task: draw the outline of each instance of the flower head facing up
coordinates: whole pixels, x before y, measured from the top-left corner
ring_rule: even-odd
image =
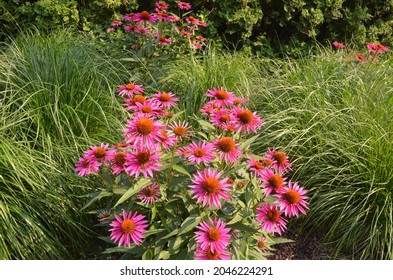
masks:
[[[140,177],[139,176],[142,172],[145,178],[153,177],[153,171],[159,171],[162,165],[159,160],[163,152],[158,152],[158,146],[153,146],[148,148],[140,147],[133,152],[129,152],[127,156],[127,161],[124,168],[127,173],[136,177]]]
[[[379,53],[383,53],[389,50],[389,48],[388,47],[381,44],[375,44],[369,43],[368,45],[367,43],[367,48],[368,48],[370,52]]]
[[[283,174],[292,169],[292,166],[288,159],[288,157],[286,153],[281,151],[278,151],[275,149],[272,150],[269,148],[264,157],[271,162],[271,166],[270,167],[275,170],[279,173]]]
[[[170,123],[169,128],[171,129],[171,133],[172,131],[180,142],[182,139],[183,138],[188,138],[191,134],[191,126],[185,121],[180,122],[182,121],[176,122],[177,121]]]
[[[236,107],[232,110],[232,113],[234,117],[234,125],[237,132],[242,132],[246,134],[250,133],[252,130],[255,134],[256,133],[258,129],[264,125],[264,124],[261,119],[262,118],[255,113],[257,112],[251,112],[250,110]]]
[[[99,161],[103,163],[107,161],[114,155],[115,151],[113,150],[108,150],[109,144],[100,143],[102,144],[99,146],[91,146],[90,150],[85,151],[85,155],[91,159],[89,160],[92,160]]]
[[[358,61],[363,62],[367,62],[367,59],[364,55],[360,54],[355,54],[355,57]]]
[[[309,197],[305,195],[308,191],[303,188],[299,186],[298,181],[293,184],[290,180],[287,187],[284,187],[278,191],[278,195],[274,195],[280,198],[275,202],[280,205],[280,209],[284,211],[285,215],[288,217],[296,216],[297,218],[299,215],[299,211],[305,215],[306,213],[305,209],[309,209],[308,206],[308,202],[306,201]]]
[[[258,222],[262,224],[261,226],[261,230],[265,231],[273,235],[276,231],[280,236],[285,231],[286,227],[286,223],[287,221],[281,216],[282,212],[277,210],[276,206],[274,203],[272,207],[269,203],[267,203],[263,205],[256,209],[257,213],[256,217]]]
[[[159,92],[155,94],[154,95],[152,98],[160,107],[165,108],[169,108],[175,106],[176,104],[179,100],[180,99],[173,96],[175,95],[171,92]]]
[[[130,97],[133,97],[133,95],[138,94],[142,94],[144,91],[143,87],[144,86],[133,83],[130,83],[121,85],[117,88],[117,92],[118,92],[120,96],[122,96],[126,95]]]
[[[114,175],[120,174],[124,169],[124,166],[126,162],[127,153],[124,151],[119,151],[115,153],[111,159],[112,165],[111,164],[112,171]]]
[[[175,134],[169,131],[161,130],[160,130],[158,134],[159,139],[157,142],[157,143],[162,145],[162,146],[165,150],[169,150],[172,147],[177,143],[177,138]]]
[[[145,216],[131,211],[128,214],[124,209],[122,217],[115,214],[115,220],[110,223],[111,229],[108,230],[112,232],[110,238],[116,243],[118,243],[118,246],[131,247],[131,240],[137,245],[141,244],[144,237],[143,233],[147,231],[148,222]]]
[[[131,119],[127,120],[126,127],[124,131],[124,135],[126,139],[126,143],[128,144],[132,143],[137,146],[149,147],[154,146],[156,142],[160,140],[158,134],[159,131],[165,128],[165,124],[159,122],[151,119],[147,117],[142,114],[138,114]]]
[[[74,171],[78,173],[78,176],[86,176],[90,174],[91,173],[98,173],[99,171],[99,166],[101,166],[103,164],[96,160],[91,160],[91,157],[85,155],[79,159],[74,170]]]
[[[151,204],[159,199],[160,195],[160,191],[158,187],[158,184],[155,182],[149,186],[144,188],[138,193],[137,198],[141,200],[142,203]]]
[[[190,10],[192,7],[190,3],[186,2],[179,1],[178,3],[178,7],[182,10]]]
[[[191,180],[193,184],[189,186],[194,199],[197,199],[197,203],[202,202],[203,207],[209,204],[210,209],[212,209],[214,204],[217,208],[221,208],[220,199],[228,200],[231,196],[226,192],[230,190],[231,185],[227,183],[228,178],[221,179],[222,173],[208,168],[202,172],[198,170],[196,175]]]
[[[236,97],[233,93],[228,91],[223,88],[218,89],[216,88],[211,89],[213,90],[208,90],[208,93],[207,91],[206,96],[213,98],[209,103],[215,103],[221,106],[221,107],[228,106],[232,106],[233,104],[233,100],[237,98]]]
[[[266,169],[261,172],[261,175],[259,179],[262,181],[262,185],[258,187],[263,188],[265,188],[265,195],[267,196],[271,194],[272,192],[276,192],[277,193],[282,187],[286,185],[286,178],[283,178],[281,175],[274,172],[270,169]]]
[[[264,170],[270,166],[272,164],[267,165],[265,161],[258,160],[251,156],[247,162],[247,163],[249,166],[249,171],[256,175],[261,175],[263,170]]]
[[[147,22],[153,23],[157,21],[157,17],[153,14],[150,13],[146,11],[142,11],[141,13],[138,13],[134,15],[134,21],[139,24]]]
[[[204,142],[206,141],[202,141],[197,143],[193,142],[187,146],[183,147],[183,150],[187,150],[188,152],[186,153],[182,153],[185,158],[191,163],[193,164],[208,163],[214,160],[215,156],[215,154],[213,150],[214,148],[213,144],[209,143]]]
[[[333,42],[333,46],[335,46],[337,48],[341,49],[345,48],[345,45],[342,43],[335,41]]]
[[[226,223],[217,218],[213,220],[209,217],[209,223],[203,221],[196,227],[199,231],[195,232],[196,236],[196,241],[200,248],[204,250],[210,249],[210,253],[220,252],[224,250],[230,243],[229,241],[231,237],[229,233],[231,228],[226,228]]]
[[[267,241],[265,237],[264,236],[260,236],[257,241],[257,250],[261,252],[263,252],[270,249]]]
[[[230,260],[231,258],[230,256],[232,253],[224,249],[224,250],[212,252],[210,248],[204,249],[203,249],[199,246],[194,253],[194,259],[197,260]]]
[[[225,159],[223,160],[233,163],[239,160],[242,156],[242,151],[238,149],[238,144],[236,143],[235,142],[233,138],[229,137],[222,137],[224,138],[217,139],[213,141],[214,146],[219,155],[220,159],[221,160]]]

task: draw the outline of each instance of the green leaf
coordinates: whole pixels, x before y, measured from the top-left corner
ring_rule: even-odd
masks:
[[[258,137],[260,135],[256,135],[246,140],[239,145],[239,149],[243,150],[243,151],[248,148],[251,144],[255,142],[255,141]]]
[[[201,217],[199,216],[193,215],[188,217],[187,217],[182,224],[179,230],[179,235],[182,235],[189,232],[195,228],[195,226],[199,224],[201,220]]]
[[[161,251],[158,257],[158,259],[166,260],[170,258],[171,255],[170,255],[169,251]]]
[[[200,124],[202,128],[208,130],[213,130],[214,132],[215,128],[211,123],[201,119],[198,119],[198,123]]]
[[[95,196],[86,204],[81,208],[81,212],[82,211],[88,207],[93,203],[98,200],[99,200],[104,197],[107,197],[112,195],[113,194],[107,191],[100,191],[102,192],[97,192],[91,195]]]
[[[234,224],[240,222],[243,218],[239,213],[235,213],[237,214],[226,224],[229,225]]]
[[[176,165],[176,164],[172,166],[172,168],[180,173],[181,173],[190,177],[191,177],[191,174],[183,167],[179,165]]]
[[[116,206],[122,203],[139,191],[150,184],[151,184],[151,179],[150,179],[143,178],[136,182],[136,183],[133,188],[129,189],[118,201],[115,205]]]
[[[153,260],[154,255],[153,254],[152,250],[151,249],[147,249],[149,250],[146,250],[144,254],[142,256],[142,260]]]

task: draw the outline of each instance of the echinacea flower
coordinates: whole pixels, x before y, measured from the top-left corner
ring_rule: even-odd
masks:
[[[137,198],[141,200],[142,203],[151,204],[159,199],[160,195],[160,191],[158,187],[158,185],[156,182],[144,188],[137,194]]]
[[[202,202],[203,207],[209,204],[209,206],[212,210],[214,204],[217,208],[221,208],[220,199],[228,200],[231,196],[226,192],[230,190],[231,185],[227,183],[228,178],[221,178],[223,172],[218,172],[209,168],[203,170],[203,172],[197,170],[197,174],[191,180],[193,184],[189,186],[191,189],[192,198],[197,199],[197,203]]]
[[[213,98],[213,100],[209,102],[212,103],[214,103],[213,102],[220,105],[221,107],[234,105],[233,104],[233,100],[237,97],[231,92],[227,91],[223,88],[221,87],[220,89],[214,88],[206,93],[206,96]]]
[[[132,108],[134,112],[134,113],[141,114],[146,117],[153,117],[157,118],[163,116],[163,111],[162,109],[157,103],[150,99],[149,99],[142,103],[138,103],[140,102],[135,103],[135,106],[130,106],[127,108]]]
[[[126,110],[134,110],[137,106],[138,102],[139,103],[143,104],[146,100],[146,99],[143,95],[139,94],[135,95],[134,94],[133,98],[124,98],[125,104],[122,105],[126,107]]]
[[[119,20],[115,20],[110,24],[114,27],[115,27],[123,25],[123,22]]]
[[[153,97],[151,99],[155,101],[160,107],[165,108],[169,108],[175,106],[176,104],[179,100],[180,99],[173,96],[175,95],[171,92],[157,92],[159,93],[155,93]]]
[[[131,12],[132,13],[129,13],[125,15],[124,16],[123,18],[125,21],[132,22],[134,21],[134,18],[135,14]]]
[[[229,241],[231,237],[229,233],[231,229],[226,227],[226,223],[217,218],[213,220],[209,217],[209,223],[203,221],[196,227],[199,231],[195,231],[196,237],[196,241],[199,247],[204,250],[209,249],[212,253],[219,252],[223,251],[230,243]]]
[[[110,210],[102,210],[98,215],[98,219],[99,223],[104,224],[109,223],[109,219],[108,221],[110,214]]]
[[[91,146],[90,150],[85,151],[85,155],[91,159],[89,160],[94,160],[99,161],[103,163],[111,158],[116,151],[112,150],[108,150],[109,144],[100,143],[102,144],[99,146]]]
[[[258,186],[261,188],[265,188],[265,196],[267,196],[271,194],[269,193],[275,192],[277,193],[280,189],[286,185],[286,178],[284,178],[279,174],[274,173],[271,169],[266,169],[262,171],[259,179],[262,181],[262,185]]]
[[[141,23],[148,22],[153,23],[157,21],[157,17],[153,14],[150,13],[146,11],[142,11],[141,13],[136,13],[134,16],[134,21],[139,24]]]
[[[158,135],[159,139],[157,140],[157,144],[161,144],[164,149],[167,150],[169,150],[171,146],[172,148],[177,142],[177,138],[172,132],[163,130],[158,131]]]
[[[155,7],[156,7],[158,11],[162,11],[168,9],[169,5],[165,2],[163,1],[159,1],[155,3]]]
[[[267,240],[266,242],[266,238],[264,236],[260,236],[257,241],[257,250],[261,252],[265,251],[270,249]]]
[[[135,33],[140,34],[142,35],[151,33],[151,30],[149,28],[140,26],[135,29]]]
[[[355,54],[355,57],[358,61],[363,62],[367,62],[367,59],[365,58],[366,57],[360,54]]]
[[[133,83],[130,83],[121,85],[117,88],[117,92],[118,92],[120,96],[122,96],[126,95],[130,97],[133,97],[133,95],[138,94],[142,94],[144,91],[143,87],[144,86]]]
[[[221,127],[222,129],[224,125],[230,123],[232,119],[233,121],[233,116],[231,115],[231,111],[228,109],[221,109],[221,110],[214,112],[213,111],[210,115],[210,120],[212,124]]]
[[[98,161],[96,160],[91,160],[91,158],[90,157],[85,155],[79,159],[74,170],[74,171],[78,173],[78,176],[86,176],[90,174],[91,173],[98,173],[99,171],[99,166],[103,165]]]
[[[179,1],[178,3],[178,7],[182,10],[190,10],[192,8],[191,4],[187,2],[183,2]]]
[[[214,148],[213,144],[209,143],[204,142],[206,141],[202,141],[197,143],[193,142],[190,144],[182,148],[188,151],[187,153],[183,153],[183,155],[190,163],[194,164],[207,163],[211,162],[215,158],[215,154],[213,150]]]
[[[251,112],[251,111],[247,109],[239,108],[236,107],[232,109],[232,114],[234,119],[234,123],[235,129],[238,132],[248,133],[252,130],[255,134],[256,133],[258,129],[264,125],[264,124],[261,119],[262,118],[255,113],[257,112]]]
[[[187,138],[191,135],[192,131],[191,130],[191,126],[185,121],[180,122],[182,121],[176,122],[177,121],[173,122],[169,125],[169,129],[174,133],[179,141],[183,138]]]
[[[232,253],[224,249],[224,250],[212,252],[210,248],[204,249],[203,250],[200,246],[195,250],[194,255],[194,259],[197,260],[230,260],[231,258],[230,256]]]
[[[200,110],[203,116],[204,115],[210,116],[210,115],[219,111],[220,111],[221,106],[215,103],[205,103]]]
[[[112,163],[111,168],[114,175],[120,174],[124,169],[124,168],[126,161],[127,153],[124,151],[119,151],[115,153],[110,159]]]
[[[247,163],[249,166],[249,171],[255,174],[256,175],[261,175],[262,171],[267,167],[264,161],[259,160],[254,158],[255,157],[250,156],[249,161],[248,159]]]
[[[269,150],[265,153],[264,158],[271,161],[271,168],[275,170],[279,173],[283,174],[288,171],[292,169],[292,166],[288,159],[288,157],[286,153],[281,151],[278,151],[274,148],[272,151],[269,147],[268,149]]]
[[[174,41],[167,38],[163,35],[159,35],[158,37],[157,35],[158,40],[158,44],[161,45],[167,45],[172,43]]]
[[[290,180],[287,187],[284,187],[278,190],[278,195],[274,195],[280,198],[275,202],[280,205],[280,210],[283,210],[286,216],[289,217],[295,216],[298,217],[299,215],[299,211],[305,215],[306,215],[305,209],[309,209],[308,204],[305,200],[310,197],[304,195],[309,192],[303,188],[299,186],[298,182],[292,183]]]
[[[213,142],[215,148],[219,155],[220,159],[221,160],[225,159],[223,160],[233,163],[239,160],[242,156],[243,152],[237,148],[239,144],[235,143],[234,139],[230,137],[222,137],[224,138],[215,139]]]
[[[149,147],[154,146],[159,139],[158,132],[163,129],[164,129],[166,125],[157,121],[151,119],[143,115],[135,115],[132,119],[128,119],[126,125],[126,129],[124,130],[124,134],[127,144],[132,143],[135,145],[140,146]]]
[[[163,152],[159,152],[157,147],[151,146],[149,148],[143,147],[139,147],[135,149],[135,151],[128,153],[126,158],[127,160],[125,164],[125,171],[130,175],[132,175],[138,178],[141,172],[145,178],[153,177],[153,171],[159,171],[162,165],[159,160]]]
[[[342,43],[335,41],[333,42],[333,46],[334,46],[340,49],[346,48],[344,47],[346,46]]]
[[[112,240],[120,246],[129,247],[131,246],[131,240],[137,245],[141,244],[144,237],[143,233],[144,234],[147,230],[148,222],[145,216],[131,211],[127,214],[128,213],[123,209],[123,218],[120,216],[115,214],[115,220],[110,223],[111,229],[108,230],[112,232],[110,236]]]
[[[257,213],[256,218],[259,223],[261,223],[261,230],[265,231],[273,235],[276,231],[280,236],[285,231],[286,227],[286,223],[287,221],[281,216],[282,212],[277,210],[276,206],[274,203],[272,207],[269,203],[266,203],[256,209]]]

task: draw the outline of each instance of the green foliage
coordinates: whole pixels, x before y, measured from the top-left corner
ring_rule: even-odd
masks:
[[[25,34],[7,46],[7,51],[1,54],[0,69],[0,259],[52,259],[79,258],[79,252],[88,253],[93,246],[87,242],[92,237],[91,220],[79,212],[86,200],[80,196],[93,189],[93,184],[63,170],[74,170],[74,155],[99,138],[115,139],[119,126],[118,120],[122,115],[121,107],[112,96],[112,84],[124,79],[117,75],[120,66],[112,64],[111,60],[102,56],[85,38],[72,36],[63,31],[49,35],[36,33]]]

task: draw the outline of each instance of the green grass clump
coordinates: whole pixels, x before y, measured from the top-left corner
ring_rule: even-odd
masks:
[[[6,51],[1,54],[0,69],[0,259],[53,259],[76,258],[80,252],[86,251],[93,246],[88,241],[91,223],[90,218],[79,212],[85,201],[81,196],[92,191],[93,184],[76,176],[73,172],[74,164],[84,149],[91,145],[98,144],[102,141],[116,141],[123,117],[121,108],[114,95],[114,87],[123,81],[126,71],[99,52],[95,47],[82,37],[69,34],[65,31],[48,35],[39,33],[25,34],[6,46]]]
[[[264,150],[268,147],[277,147],[284,150],[289,154],[294,167],[292,177],[300,182],[303,187],[311,190],[310,211],[304,221],[305,225],[303,234],[308,233],[310,229],[321,232],[332,250],[334,257],[347,257],[359,259],[393,259],[393,253],[393,163],[392,159],[393,151],[393,83],[393,58],[382,57],[378,60],[367,63],[345,62],[339,53],[334,53],[328,50],[318,50],[316,54],[296,60],[270,60],[260,59],[241,53],[231,54],[214,51],[201,58],[185,58],[169,66],[168,81],[168,88],[188,101],[185,109],[192,114],[198,111],[207,89],[223,86],[228,90],[251,100],[250,104],[259,114],[264,115],[266,125],[254,147],[258,151]]]

